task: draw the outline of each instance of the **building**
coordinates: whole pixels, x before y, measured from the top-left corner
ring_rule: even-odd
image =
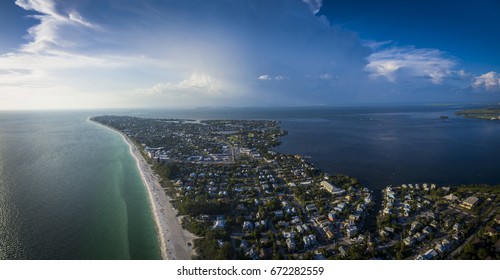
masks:
[[[453,203],[454,202],[458,200],[459,198],[453,194],[449,194],[449,195],[442,197],[445,199]]]
[[[432,249],[428,250],[428,251],[424,253],[423,258],[426,260],[430,260],[436,258],[438,256],[438,252],[437,252],[433,249]]]
[[[334,195],[342,195],[346,193],[347,192],[343,189],[337,187],[326,181],[323,181],[320,183],[323,188]]]
[[[308,212],[314,212],[319,210],[317,208],[316,205],[312,204],[307,204],[309,205],[305,205],[307,206],[305,207]]]
[[[355,236],[357,234],[358,230],[356,226],[350,226],[346,228],[346,232],[348,237],[351,238]]]
[[[479,200],[477,197],[473,196],[472,196],[470,197],[469,197],[465,200],[464,200],[460,206],[466,209],[470,210],[478,204]]]

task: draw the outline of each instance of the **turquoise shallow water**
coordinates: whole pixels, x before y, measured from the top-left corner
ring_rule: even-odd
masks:
[[[94,112],[0,112],[0,259],[159,259],[160,255],[155,226],[149,206],[148,198],[133,158],[130,154],[128,146],[117,133],[88,121],[87,117],[98,114]]]

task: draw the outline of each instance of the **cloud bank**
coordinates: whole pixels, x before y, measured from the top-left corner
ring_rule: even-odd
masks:
[[[417,49],[413,46],[408,46],[404,47],[393,47],[386,49],[376,51],[369,56],[366,68],[372,78],[377,78],[382,77],[394,83],[398,80],[410,78],[417,78],[422,77],[428,79],[435,84],[441,84],[445,78],[452,76],[455,71],[454,69],[457,63],[453,58],[446,57],[445,53],[436,49]]]
[[[474,77],[473,87],[478,88],[484,88],[490,91],[500,90],[500,75],[493,71],[489,72],[481,75],[475,78]]]

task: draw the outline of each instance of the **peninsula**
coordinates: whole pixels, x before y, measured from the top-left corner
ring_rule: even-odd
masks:
[[[264,120],[211,120],[151,119],[123,116],[99,116],[91,120],[119,131],[128,142],[141,170],[145,184],[148,189],[162,244],[162,251],[168,251],[165,258],[227,259],[500,259],[500,243],[497,236],[500,229],[500,186],[475,185],[471,186],[438,186],[430,182],[416,182],[385,187],[381,193],[376,193],[361,184],[358,179],[340,174],[330,175],[319,170],[304,156],[277,153],[273,149],[287,133],[279,127],[279,122]]]
[[[496,120],[500,120],[500,106],[496,106],[498,107],[493,107],[477,109],[469,109],[456,112],[456,115],[463,116],[466,118],[475,118],[479,119]]]

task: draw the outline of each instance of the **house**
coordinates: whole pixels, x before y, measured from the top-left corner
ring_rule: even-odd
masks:
[[[296,246],[296,244],[294,240],[289,238],[287,240],[286,238],[286,243],[289,250],[295,250]]]
[[[343,203],[339,203],[334,209],[335,211],[340,213],[343,212],[344,208],[345,210],[346,204],[347,203],[341,202]]]
[[[423,225],[419,222],[417,221],[413,221],[415,222],[412,222],[410,229],[410,231],[415,232],[419,230],[422,226]]]
[[[427,238],[427,234],[423,233],[419,233],[421,232],[417,233],[413,236],[420,242],[421,242]]]
[[[316,245],[317,244],[316,237],[315,235],[311,234],[307,236],[304,236],[303,238],[304,246],[307,247],[312,247]]]
[[[404,217],[409,217],[411,213],[412,212],[408,209],[404,209],[404,214],[403,212]]]
[[[497,230],[491,227],[487,227],[484,232],[487,235],[491,237],[493,237],[497,235],[498,235],[498,234]]]
[[[421,231],[426,234],[430,234],[432,231],[431,227],[427,226]]]
[[[358,214],[350,214],[348,218],[350,219],[348,220],[354,221],[358,221],[360,217],[360,215]]]
[[[291,222],[292,224],[296,224],[301,223],[301,221],[299,217],[297,216],[293,216]]]
[[[436,220],[431,220],[433,221],[429,224],[432,228],[436,229],[438,226],[438,224]]]
[[[269,243],[270,240],[268,236],[262,236],[260,239],[260,243],[264,245],[268,243]]]
[[[438,243],[435,247],[436,251],[438,251],[440,253],[444,253],[448,252],[451,247],[451,243],[446,239],[445,239],[440,243]]]
[[[326,234],[327,239],[331,239],[334,238],[334,235],[332,231],[328,229],[329,230],[325,231],[325,236]]]
[[[310,231],[309,227],[305,224],[302,225],[303,230],[307,232]]]
[[[437,252],[442,253],[446,252],[446,250],[445,246],[444,246],[440,243],[438,243],[434,248]]]
[[[455,233],[451,235],[453,240],[457,241],[461,241],[461,236],[457,233]]]
[[[288,227],[289,225],[289,223],[285,221],[279,221],[277,225],[279,226],[277,227]]]
[[[304,230],[301,225],[297,225],[296,228],[298,233],[301,234],[305,231]]]
[[[242,229],[243,227],[243,231],[251,231],[253,230],[253,226],[252,222],[248,221],[244,221],[243,224]]]
[[[433,249],[432,249],[428,250],[428,251],[424,253],[423,258],[426,260],[430,260],[436,258],[438,256],[438,252],[437,252]]]
[[[223,220],[216,220],[214,223],[213,228],[216,229],[220,228],[224,228],[225,224],[225,221]]]
[[[403,241],[403,243],[407,246],[411,246],[415,243],[415,239],[411,237],[406,237]]]
[[[449,201],[453,203],[454,202],[458,200],[459,198],[453,194],[451,193],[448,195],[443,197],[444,199]]]
[[[470,196],[460,204],[460,206],[466,209],[470,210],[478,204],[479,200],[480,199],[474,196]]]
[[[332,222],[334,222],[336,217],[336,213],[333,211],[331,211],[328,215],[328,220]]]
[[[347,250],[345,246],[340,246],[339,249],[338,249],[342,257],[346,257],[347,255]]]
[[[325,221],[326,221],[325,216],[321,215],[319,216],[318,216],[313,219],[315,223],[315,224],[319,226],[320,225]]]
[[[283,216],[283,211],[281,210],[276,210],[275,212],[274,210],[274,215],[278,218],[284,217]]]
[[[314,212],[319,210],[317,208],[316,205],[313,204],[310,204],[306,205],[306,210],[309,212]]]
[[[293,231],[289,232],[282,232],[283,237],[288,239],[296,237],[295,236],[295,232]]]
[[[355,226],[350,226],[346,228],[346,233],[349,238],[350,238],[354,237],[357,233],[358,232],[358,228]]]
[[[387,191],[386,195],[388,199],[395,200],[395,193],[392,191]]]
[[[389,233],[394,234],[395,230],[394,228],[390,227],[385,227],[385,231]]]

